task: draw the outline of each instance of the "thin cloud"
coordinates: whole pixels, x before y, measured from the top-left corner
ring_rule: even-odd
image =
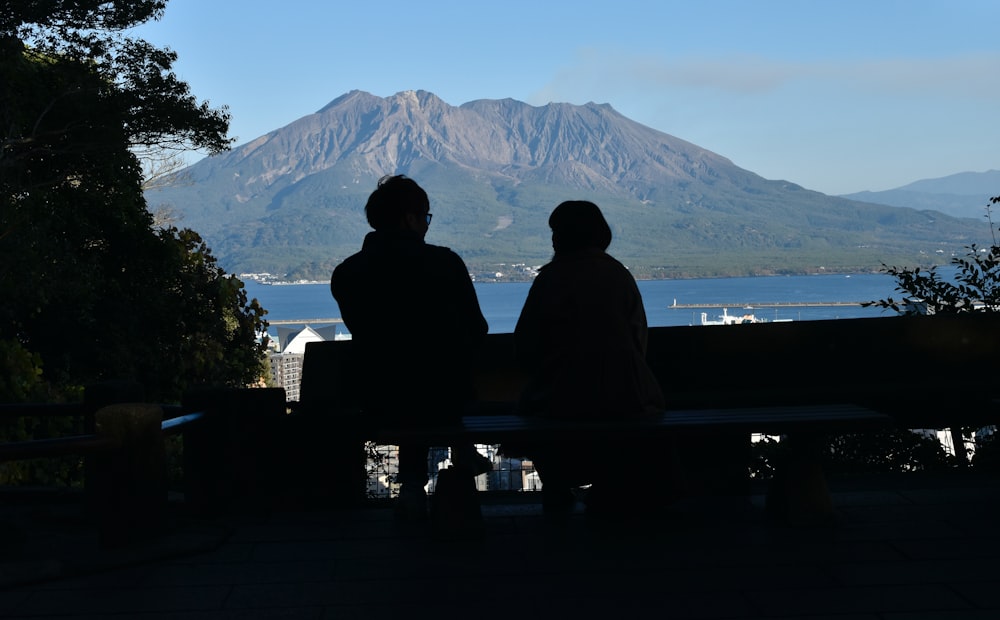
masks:
[[[992,78],[1000,72],[1000,53],[986,53],[931,59],[869,59],[809,62],[777,60],[753,55],[737,55],[713,58],[699,57],[670,58],[603,53],[593,49],[581,51],[576,64],[560,71],[530,98],[537,102],[576,100],[580,94],[592,93],[639,92],[654,90],[712,92],[744,96],[770,95],[787,88],[806,87],[828,88],[880,96],[928,96],[961,99],[994,99],[1000,96],[1000,82]]]

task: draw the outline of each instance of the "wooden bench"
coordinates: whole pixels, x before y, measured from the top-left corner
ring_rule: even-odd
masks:
[[[572,442],[613,437],[627,441],[665,441],[680,435],[699,446],[698,450],[736,453],[728,468],[746,481],[750,433],[799,436],[789,468],[795,470],[796,476],[781,475],[770,497],[783,518],[829,517],[831,507],[818,456],[817,433],[857,431],[892,425],[891,417],[854,402],[820,399],[780,402],[752,399],[742,406],[737,399],[719,405],[713,394],[727,391],[725,380],[706,392],[702,408],[691,406],[670,409],[651,420],[563,421],[521,416],[512,412],[526,378],[515,362],[512,334],[491,334],[474,367],[479,402],[477,415],[466,415],[459,424],[419,428],[381,424],[362,413],[360,396],[351,387],[360,384],[352,361],[356,344],[350,341],[314,342],[306,346],[300,401],[295,414],[325,422],[326,436],[338,436],[343,442],[340,449],[355,455],[361,439],[390,445],[412,439],[445,446],[460,441],[501,445],[508,441],[541,440]],[[650,353],[660,346],[659,355],[667,356],[671,349],[668,328],[651,329]],[[687,377],[659,374],[664,386],[676,401],[675,380],[682,385]],[[358,475],[339,479],[349,488],[357,488]],[[687,375],[695,368],[704,368],[704,358],[691,359]],[[344,471],[356,468],[352,456],[339,464]],[[680,328],[708,336],[707,327]],[[725,326],[731,334],[751,326]]]

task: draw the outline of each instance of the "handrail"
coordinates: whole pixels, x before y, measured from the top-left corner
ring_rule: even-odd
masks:
[[[161,424],[161,430],[165,436],[178,434],[182,432],[188,427],[195,423],[202,421],[207,417],[207,413],[198,411],[163,420]]]
[[[121,448],[119,440],[96,433],[90,434],[0,443],[0,462],[16,461],[32,458],[47,458],[77,454],[89,454]],[[192,412],[164,419],[161,423],[161,431],[165,437],[180,434],[192,425],[206,419],[206,412]],[[62,407],[65,412],[66,405],[43,405],[26,407],[34,411],[19,413],[23,416],[35,415],[35,410],[42,409],[46,411],[41,415],[60,415],[51,411],[52,407]],[[26,408],[23,404],[13,405],[0,405],[7,412],[13,411],[15,407]],[[164,406],[165,410],[181,411],[179,407]]]

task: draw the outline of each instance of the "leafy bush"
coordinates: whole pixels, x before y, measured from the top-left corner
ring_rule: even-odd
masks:
[[[0,402],[7,402],[20,403],[33,401],[44,395],[45,385],[42,379],[42,366],[40,357],[26,350],[16,339],[0,339]]]
[[[955,461],[945,450],[937,438],[906,430],[891,430],[875,432],[833,435],[826,440],[823,455],[824,470],[832,474],[859,474],[923,472],[938,471],[952,467]],[[785,458],[787,443],[767,437],[753,444],[750,472],[752,478],[765,480],[772,477],[779,461]]]
[[[975,444],[975,452],[972,460],[972,464],[975,468],[990,471],[1000,471],[1000,440],[997,439],[997,434],[994,429],[994,432],[987,434],[977,434]]]
[[[943,470],[955,464],[953,457],[949,456],[937,438],[904,429],[886,431],[839,435],[830,439],[826,464],[827,471],[834,473],[894,473]]]
[[[974,312],[1000,312],[1000,250],[993,228],[990,206],[1000,203],[1000,196],[990,199],[987,214],[993,239],[988,249],[974,244],[967,246],[965,255],[951,258],[950,264],[956,269],[950,279],[943,279],[936,267],[924,269],[883,265],[883,271],[897,279],[896,290],[904,294],[904,298],[897,300],[890,298],[869,302],[862,305],[889,308],[901,313],[948,314]]]

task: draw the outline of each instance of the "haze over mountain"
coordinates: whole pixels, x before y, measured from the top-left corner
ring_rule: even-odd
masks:
[[[454,107],[426,91],[406,91],[384,98],[353,90],[318,111],[223,154],[202,160],[184,171],[185,182],[146,195],[152,208],[168,203],[183,218],[179,224],[199,231],[227,271],[284,273],[288,278],[324,279],[335,264],[358,249],[368,228],[362,209],[379,176],[406,173],[428,190],[434,219],[427,241],[456,249],[475,273],[509,272],[509,263],[543,264],[551,255],[547,215],[563,199],[594,200],[605,213],[616,236],[609,251],[641,277],[669,277],[877,270],[883,264],[918,264],[945,257],[989,233],[980,223],[933,212],[860,202],[814,192],[787,181],[765,179],[704,148],[629,120],[606,104],[532,106],[513,100],[476,100]]]
[[[1000,170],[990,170],[985,172],[964,172],[939,178],[919,180],[898,188],[882,191],[865,191],[841,196],[850,199],[895,206],[935,210],[955,217],[984,218],[990,197],[1000,195]]]

